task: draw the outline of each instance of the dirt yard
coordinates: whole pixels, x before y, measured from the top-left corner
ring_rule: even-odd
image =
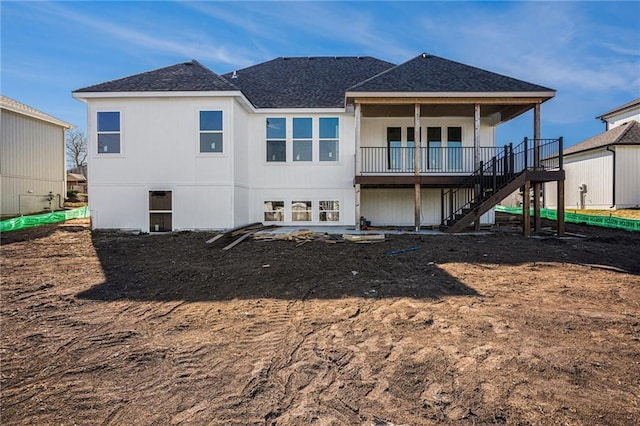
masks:
[[[527,238],[506,232],[472,236],[393,236],[378,244],[267,242],[248,240],[228,251],[221,251],[222,244],[204,245],[212,234],[196,233],[145,235],[89,231],[86,219],[2,234],[1,335],[1,424],[71,425],[180,424],[353,425],[506,424],[631,425],[640,423],[640,235],[567,224],[568,231],[584,234],[586,238]],[[387,252],[418,247],[395,255]]]

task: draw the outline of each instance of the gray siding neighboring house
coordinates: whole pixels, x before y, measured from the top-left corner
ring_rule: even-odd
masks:
[[[564,167],[566,175],[565,186],[565,208],[570,209],[616,209],[640,207],[640,122],[631,120],[564,150]],[[546,205],[551,208],[557,208],[555,189],[554,185],[546,185]]]
[[[72,125],[0,94],[0,186],[1,190],[0,213],[2,218],[39,212],[51,208],[55,209],[63,202],[66,191],[65,143],[65,130],[72,129]],[[50,203],[49,196],[50,192],[54,196]]]

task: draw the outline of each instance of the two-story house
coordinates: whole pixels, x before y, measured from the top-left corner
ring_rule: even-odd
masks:
[[[183,63],[76,90],[72,96],[87,103],[89,164],[91,172],[89,199],[94,228],[130,228],[154,231],[189,229],[225,229],[256,221],[293,225],[359,225],[361,216],[374,225],[416,226],[452,224],[465,206],[476,213],[471,222],[493,222],[492,209],[466,203],[471,193],[488,199],[487,180],[493,173],[494,183],[507,176],[512,186],[525,184],[512,179],[534,161],[521,164],[522,148],[496,147],[495,132],[496,126],[534,108],[534,138],[528,147],[543,151],[546,142],[539,135],[540,105],[555,95],[554,90],[427,54],[422,54],[400,65],[369,57],[282,57],[219,76],[196,61]],[[496,158],[487,175],[469,185],[469,177]],[[536,184],[543,178],[539,175],[524,180]],[[547,175],[543,179],[560,181],[557,175]]]

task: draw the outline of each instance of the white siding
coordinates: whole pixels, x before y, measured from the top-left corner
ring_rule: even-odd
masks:
[[[636,108],[635,110],[627,111],[619,114],[612,117],[607,120],[608,126],[608,130],[612,129],[633,120],[640,122],[640,108]]]
[[[565,184],[565,209],[576,209],[580,207],[580,193],[579,188],[583,183],[588,187],[584,199],[584,208],[589,209],[607,209],[612,207],[613,163],[612,153],[602,149],[565,156],[564,161],[564,167],[566,175]],[[557,183],[546,183],[545,188],[545,203],[550,208],[557,208]]]
[[[319,222],[318,201],[340,201],[340,221],[336,223],[321,223],[332,225],[355,225],[355,194],[353,184],[355,173],[355,132],[353,115],[342,113],[312,113],[280,114],[271,112],[249,115],[249,128],[248,149],[250,177],[250,221],[264,221],[264,201],[285,201],[285,224],[295,224],[291,221],[290,206],[292,201],[312,201],[314,217],[314,222]],[[311,117],[313,121],[313,162],[291,162],[292,145],[291,141],[293,117]],[[266,162],[266,119],[271,117],[284,117],[287,121],[287,162]],[[339,117],[339,161],[319,161],[318,145],[319,117]]]
[[[1,144],[0,159],[1,192],[2,194],[0,211],[2,215],[12,215],[32,213],[41,210],[41,203],[22,202],[22,213],[19,208],[21,193],[24,201],[28,198],[27,193],[43,196],[51,192],[63,200],[66,194],[65,181],[66,176],[65,165],[64,128],[56,125],[2,109],[0,113]],[[25,205],[31,205],[32,209],[25,209]]]
[[[234,98],[163,97],[159,98],[94,98],[88,100],[88,136],[90,181],[89,200],[94,228],[130,228],[149,230],[148,191],[172,191],[172,229],[225,229],[265,219],[264,208],[266,201],[283,201],[285,207],[283,224],[355,225],[355,122],[353,113],[320,110],[249,112]],[[413,225],[413,190],[364,190],[363,195],[363,215],[376,224]],[[224,152],[220,154],[200,154],[199,149],[199,110],[223,110]],[[121,153],[116,155],[97,153],[97,111],[120,111]],[[313,160],[308,162],[292,162],[292,121],[294,117],[308,117],[313,119]],[[287,124],[287,162],[266,162],[266,118],[285,117]],[[339,117],[339,161],[319,161],[319,121],[321,117]],[[366,119],[362,122],[363,146],[386,146],[386,126],[408,127],[414,125],[410,118]],[[422,126],[463,127],[463,146],[473,146],[473,118],[422,118]],[[440,189],[423,189],[423,225],[440,224]],[[338,222],[321,222],[319,210],[320,201],[338,201],[340,206]],[[311,201],[313,216],[310,222],[293,221],[292,202]],[[481,128],[481,146],[494,146],[494,128],[484,121]],[[489,213],[482,221],[493,220]]]
[[[375,226],[414,226],[414,188],[380,188],[378,189],[363,189],[361,195],[361,214]],[[441,225],[441,189],[421,189],[421,226]],[[492,210],[481,217],[481,224],[494,223],[494,214]]]
[[[95,228],[131,228],[147,230],[149,225],[148,190],[171,190],[173,199],[173,229],[219,229],[233,227],[233,163],[234,119],[233,100],[229,98],[141,98],[137,99],[100,99],[88,101],[88,139],[90,180],[89,191],[89,201]],[[219,154],[200,154],[199,149],[199,114],[200,110],[221,110],[223,114],[223,136],[224,152]],[[120,111],[121,154],[98,154],[97,149],[97,111]]]
[[[619,145],[614,148],[616,151],[616,208],[640,207],[640,145],[626,146]]]

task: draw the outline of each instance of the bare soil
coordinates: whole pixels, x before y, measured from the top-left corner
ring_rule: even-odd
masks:
[[[247,240],[229,251],[221,251],[222,244],[204,245],[211,234],[190,232],[159,235],[135,235],[112,232],[91,232],[86,219],[2,234],[1,335],[1,424],[25,424],[158,424],[260,425],[509,424],[631,425],[640,423],[640,234],[567,224],[569,232],[585,234],[586,238],[527,238],[507,232],[461,236],[394,235],[378,244],[267,242]],[[395,254],[388,252],[414,247],[418,249]]]

